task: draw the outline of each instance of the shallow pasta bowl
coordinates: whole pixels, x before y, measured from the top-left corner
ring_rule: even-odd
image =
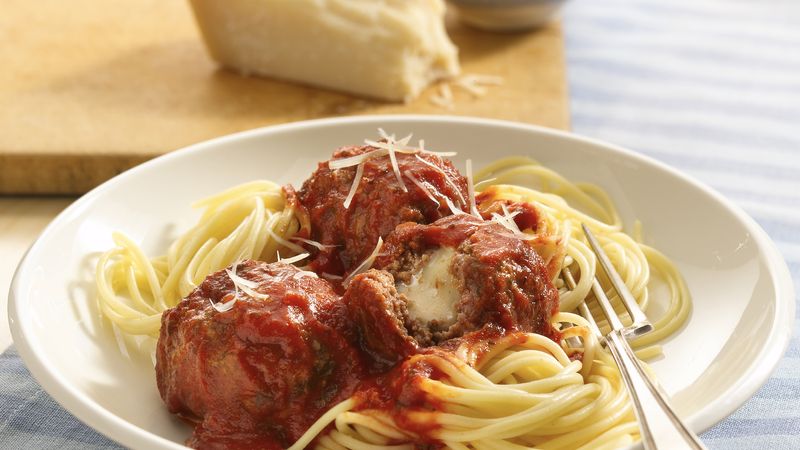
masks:
[[[695,431],[701,432],[731,413],[764,383],[787,347],[794,318],[794,295],[787,267],[763,230],[743,212],[715,192],[663,164],[615,146],[561,132],[528,125],[482,119],[429,116],[372,116],[303,122],[255,130],[215,139],[154,159],[107,182],[75,202],[47,227],[22,261],[12,283],[9,301],[10,326],[17,349],[37,381],[62,405],[86,423],[124,445],[137,448],[179,448],[192,430],[168,412],[159,398],[150,354],[120,350],[108,323],[101,319],[94,300],[93,269],[98,253],[112,247],[111,231],[123,230],[150,255],[162,254],[176,231],[187,229],[199,215],[188,206],[197,200],[241,182],[262,178],[298,185],[338,146],[359,143],[376,135],[378,126],[401,137],[412,132],[431,149],[460,152],[453,160],[461,168],[469,157],[477,169],[502,156],[527,155],[575,180],[594,183],[605,189],[616,203],[624,222],[631,226],[636,218],[642,222],[647,243],[661,250],[677,264],[687,282],[695,304],[690,318],[681,331],[664,345],[664,358],[651,363],[678,411]]]

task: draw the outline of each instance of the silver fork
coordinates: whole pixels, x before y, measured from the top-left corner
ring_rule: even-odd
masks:
[[[597,279],[593,279],[592,290],[611,328],[609,333],[603,337],[587,305],[583,302],[579,307],[580,313],[589,321],[600,340],[605,342],[620,370],[621,375],[629,392],[640,428],[642,441],[645,449],[706,449],[692,431],[688,429],[672,408],[667,397],[658,384],[647,376],[626,339],[640,336],[652,331],[653,327],[612,265],[594,236],[585,224],[582,224],[583,231],[599,262],[632,319],[632,324],[626,327],[622,323]],[[570,289],[575,289],[575,280],[567,267],[562,270],[565,282]]]

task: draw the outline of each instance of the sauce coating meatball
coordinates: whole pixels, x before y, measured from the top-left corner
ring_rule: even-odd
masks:
[[[164,313],[157,351],[157,384],[162,397],[170,411],[199,423],[188,445],[203,448],[219,446],[230,448],[284,448],[293,443],[330,406],[350,396],[354,391],[362,372],[359,355],[347,335],[349,324],[343,304],[327,282],[287,264],[246,261],[238,266],[237,275],[256,284],[257,299],[239,290],[236,302],[229,311],[218,312],[210,302],[225,303],[238,291],[225,270],[212,274],[180,304]]]
[[[452,214],[447,201],[462,209],[467,208],[468,193],[466,180],[449,161],[427,152],[395,153],[403,184],[398,181],[389,156],[374,147],[363,146],[359,147],[345,147],[335,152],[332,161],[376,151],[381,154],[363,161],[363,172],[349,206],[344,205],[355,182],[358,168],[354,166],[331,170],[327,161],[320,163],[317,169],[303,185],[298,195],[300,202],[307,210],[310,222],[310,238],[328,247],[316,253],[312,264],[316,271],[340,275],[356,267],[373,251],[380,237],[385,238],[399,223],[410,222],[427,224]]]
[[[557,340],[558,332],[551,326],[550,317],[558,311],[558,292],[552,284],[543,260],[526,241],[512,235],[501,225],[463,214],[444,218],[428,225],[409,223],[401,224],[389,236],[371,271],[353,277],[343,298],[361,336],[360,344],[378,365],[390,365],[415,352],[417,348],[432,346],[487,326],[495,326],[510,331],[535,332]]]

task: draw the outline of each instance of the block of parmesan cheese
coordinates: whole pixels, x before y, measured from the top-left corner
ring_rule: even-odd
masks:
[[[190,0],[208,49],[213,58],[223,65],[246,74],[264,75],[391,101],[409,101],[434,80],[456,76],[459,71],[457,49],[449,39],[444,26],[445,5],[442,0]]]

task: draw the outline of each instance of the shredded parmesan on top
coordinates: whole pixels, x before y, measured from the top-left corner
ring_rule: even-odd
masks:
[[[287,258],[282,258],[280,257],[280,253],[278,253],[278,262],[281,262],[287,264],[294,264],[294,263],[302,260],[310,256],[310,254],[306,252],[307,253],[303,253]]]
[[[521,234],[521,232],[512,218],[518,214],[516,213],[510,216],[506,216],[495,213],[492,213],[492,222],[499,224],[514,234]]]
[[[447,205],[451,211],[453,215],[466,214],[465,212],[454,205],[452,201],[449,197],[445,196],[445,200]]]
[[[325,250],[325,249],[338,247],[338,245],[326,245],[319,242],[313,240],[297,237],[293,237],[288,240],[300,242],[311,246],[316,248],[320,250]]]
[[[388,141],[392,141],[395,139],[395,135],[393,134],[390,136],[383,128],[379,127],[378,130],[379,136],[383,139],[384,139]]]
[[[383,245],[383,241],[380,236],[374,249],[369,256],[346,277],[343,281],[343,285],[347,286],[353,277],[370,269],[375,260],[379,255],[379,253]]]
[[[409,142],[411,137],[410,135],[399,141],[378,142],[373,140],[365,139],[364,144],[388,152],[391,147],[396,153],[414,154],[420,152],[444,157],[451,156],[456,156],[458,152],[437,152],[418,147],[408,146],[408,140]],[[382,156],[387,153],[383,153],[375,156]],[[332,161],[335,162],[342,161],[345,159]],[[419,141],[423,143],[425,141]]]
[[[523,240],[531,240],[535,239],[535,236],[524,233],[521,231],[514,220],[514,218],[522,212],[516,210],[514,213],[510,213],[504,204],[500,204],[503,211],[502,215],[496,213],[492,213],[492,222],[500,224],[510,232],[502,234],[505,236]]]
[[[244,278],[237,274],[239,262],[233,264],[231,269],[224,269],[229,278],[234,283],[234,294],[231,299],[222,303],[215,303],[213,300],[209,299],[212,306],[217,312],[225,312],[231,310],[239,299],[240,291],[255,299],[262,300],[269,300],[269,295],[257,292],[258,283]]]
[[[351,186],[347,196],[343,203],[344,209],[348,209],[356,193],[361,180],[363,176],[364,166],[363,162],[357,166],[357,168],[353,183]]]
[[[404,192],[409,192],[403,181],[402,177],[397,160],[396,156],[395,151],[391,143],[389,146],[389,156],[393,171],[397,180],[401,187]]]
[[[424,149],[424,140],[419,140],[419,148],[410,147],[408,146],[413,134],[408,135],[400,140],[396,140],[395,135],[389,135],[383,128],[378,128],[379,135],[386,142],[381,142],[365,139],[365,144],[376,149],[372,151],[340,159],[329,161],[328,166],[330,170],[336,170],[354,166],[357,166],[356,172],[353,183],[343,204],[346,209],[350,206],[363,176],[364,164],[370,159],[384,156],[388,154],[394,174],[403,191],[408,193],[397,159],[396,153],[415,153],[420,152],[440,156],[455,156],[456,152],[433,152]],[[436,166],[415,155],[421,161],[442,173],[447,181],[460,197],[462,204],[466,204],[458,189],[443,170]],[[411,180],[419,186],[418,181]]]
[[[459,197],[459,199],[463,205],[466,205],[466,202],[460,190],[453,181],[444,170],[434,164],[429,162],[422,158],[418,155],[415,157],[420,161],[425,164],[442,174],[444,178],[446,183],[450,185],[453,190]]]
[[[409,145],[408,144],[413,136],[413,132],[408,135],[400,140],[394,142],[399,146],[405,148]],[[394,135],[391,137],[394,138]]]
[[[427,150],[419,150],[423,153],[437,156],[442,157],[449,157],[456,156],[458,152],[442,152]]]
[[[475,190],[473,182],[472,165],[471,159],[466,159],[466,174],[468,191],[469,199],[469,203],[470,213],[476,217],[482,220],[482,216],[480,214],[477,209],[475,194]]]
[[[409,171],[405,171],[404,173],[415,185],[421,189],[426,196],[438,206],[440,206],[440,203],[418,178],[417,178]]]
[[[221,313],[228,311],[233,308],[234,304],[238,301],[238,289],[237,289],[231,300],[221,303],[216,303],[210,299],[209,300],[212,306],[216,311]]]
[[[304,277],[317,278],[318,278],[317,274],[315,272],[306,270],[300,270],[292,276],[293,279],[298,280]]]
[[[329,161],[328,164],[329,169],[335,170],[358,165],[372,158],[383,156],[389,153],[386,148],[371,145],[372,147],[376,147],[376,150],[349,157]]]

